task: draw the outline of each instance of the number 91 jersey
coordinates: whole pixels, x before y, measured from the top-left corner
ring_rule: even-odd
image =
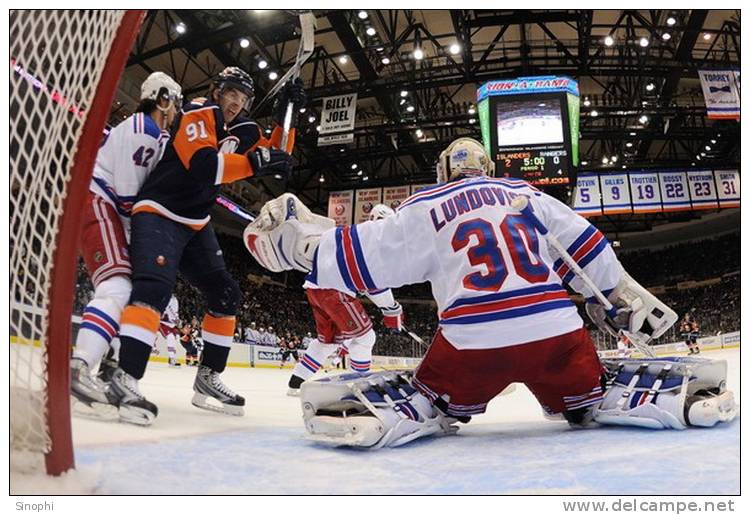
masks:
[[[313,269],[307,279],[321,287],[353,291],[371,290],[429,281],[438,307],[439,321],[443,335],[458,349],[482,349],[506,347],[549,338],[579,329],[583,322],[564,288],[566,283],[587,297],[593,296],[562,261],[553,255],[545,240],[509,203],[518,195],[527,195],[536,214],[605,294],[615,287],[623,271],[606,239],[599,231],[565,205],[520,180],[481,177],[461,180],[420,191],[405,201],[394,216],[381,220],[333,229],[323,234]]]
[[[143,113],[135,113],[108,132],[97,154],[90,190],[110,204],[116,209],[128,239],[130,235],[129,227],[133,204],[140,189],[161,158],[169,140],[169,132],[161,130],[151,117]]]

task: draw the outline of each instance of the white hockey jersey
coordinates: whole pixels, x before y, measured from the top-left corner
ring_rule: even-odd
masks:
[[[161,323],[169,327],[175,327],[179,320],[179,304],[177,298],[173,295],[170,300],[162,315]]]
[[[615,287],[622,273],[622,268],[604,236],[585,219],[560,202],[520,180],[480,177],[461,180],[422,190],[405,200],[395,215],[382,220],[331,229],[322,235],[313,269],[306,279],[319,287],[352,292],[399,286],[429,281],[437,304],[440,327],[445,337],[458,349],[498,348],[531,342],[567,333],[582,327],[583,322],[563,285],[563,281],[587,297],[593,296],[552,252],[546,241],[521,214],[509,205],[517,195],[527,195],[535,213],[605,294]]]
[[[258,344],[259,342],[261,333],[257,329],[253,329],[248,327],[249,328],[245,328],[245,342],[249,344]]]
[[[151,117],[143,113],[135,113],[111,130],[100,147],[96,158],[90,190],[115,207],[120,218],[129,243],[130,240],[130,218],[133,204],[141,187],[162,156],[169,138],[169,133],[160,129]]]

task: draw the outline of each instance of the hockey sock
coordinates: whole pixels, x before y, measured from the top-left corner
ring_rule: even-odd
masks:
[[[321,367],[324,364],[327,357],[335,347],[333,345],[323,343],[318,340],[314,340],[309,346],[300,360],[296,364],[293,371],[293,374],[305,380],[313,376]]]
[[[141,379],[144,374],[155,340],[160,321],[160,314],[151,308],[138,305],[128,305],[123,312],[121,320],[120,338],[121,342],[120,357],[120,367],[130,375],[137,379]]]
[[[201,358],[201,363],[206,366],[219,373],[223,372],[225,368],[232,342],[236,324],[236,320],[234,316],[218,316],[207,314],[203,317],[202,330],[202,337],[204,342],[204,346]]]
[[[349,354],[350,368],[354,371],[361,373],[367,373],[370,369],[372,355],[372,351],[376,338],[375,332],[371,329],[366,333],[359,337],[353,338],[349,346]]]
[[[201,364],[208,367],[212,370],[218,373],[222,373],[225,369],[229,354],[230,348],[224,346],[216,345],[210,342],[206,342],[201,357]]]
[[[110,347],[106,355],[106,359],[117,361],[119,360],[119,355],[121,344],[120,338],[115,336],[110,343]]]
[[[166,338],[167,346],[168,356],[170,360],[174,360],[176,357],[176,351],[174,341],[176,338],[173,334],[169,334]]]
[[[119,322],[121,310],[115,303],[107,299],[99,299],[95,298],[84,309],[82,320],[77,337],[73,357],[83,359],[91,368],[95,368],[107,351],[111,342],[116,336],[119,330]]]

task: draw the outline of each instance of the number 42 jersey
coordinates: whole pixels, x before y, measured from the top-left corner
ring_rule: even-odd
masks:
[[[142,113],[135,113],[113,128],[106,136],[97,154],[90,190],[115,207],[129,242],[130,236],[130,220],[133,204],[140,189],[161,158],[169,140],[169,133],[160,129],[156,123],[149,115]]]
[[[618,283],[623,270],[604,235],[565,205],[520,180],[481,177],[460,180],[420,191],[405,201],[394,216],[381,220],[332,229],[322,235],[313,269],[307,279],[321,287],[354,292],[387,288],[429,281],[437,304],[440,327],[445,337],[458,349],[482,349],[503,347],[531,342],[567,333],[582,327],[583,322],[563,285],[568,285],[588,298],[593,295],[553,252],[546,241],[510,203],[518,195],[527,195],[535,213],[601,290],[608,294]]]

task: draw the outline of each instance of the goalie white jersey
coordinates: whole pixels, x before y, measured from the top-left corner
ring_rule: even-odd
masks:
[[[587,297],[593,296],[552,252],[546,241],[509,203],[518,195],[527,195],[536,214],[605,294],[616,286],[622,274],[622,268],[604,236],[584,219],[560,202],[520,180],[481,177],[456,181],[421,191],[405,201],[393,217],[330,230],[322,234],[313,269],[306,279],[320,287],[355,292],[382,289],[429,281],[437,304],[441,329],[445,337],[459,349],[497,348],[535,341],[567,333],[582,327],[583,322],[563,285],[563,281]]]
[[[133,204],[141,187],[162,156],[169,138],[169,133],[160,129],[151,117],[143,113],[135,113],[111,130],[106,137],[97,154],[90,190],[115,207],[120,218],[128,240],[130,239],[130,218]]]

